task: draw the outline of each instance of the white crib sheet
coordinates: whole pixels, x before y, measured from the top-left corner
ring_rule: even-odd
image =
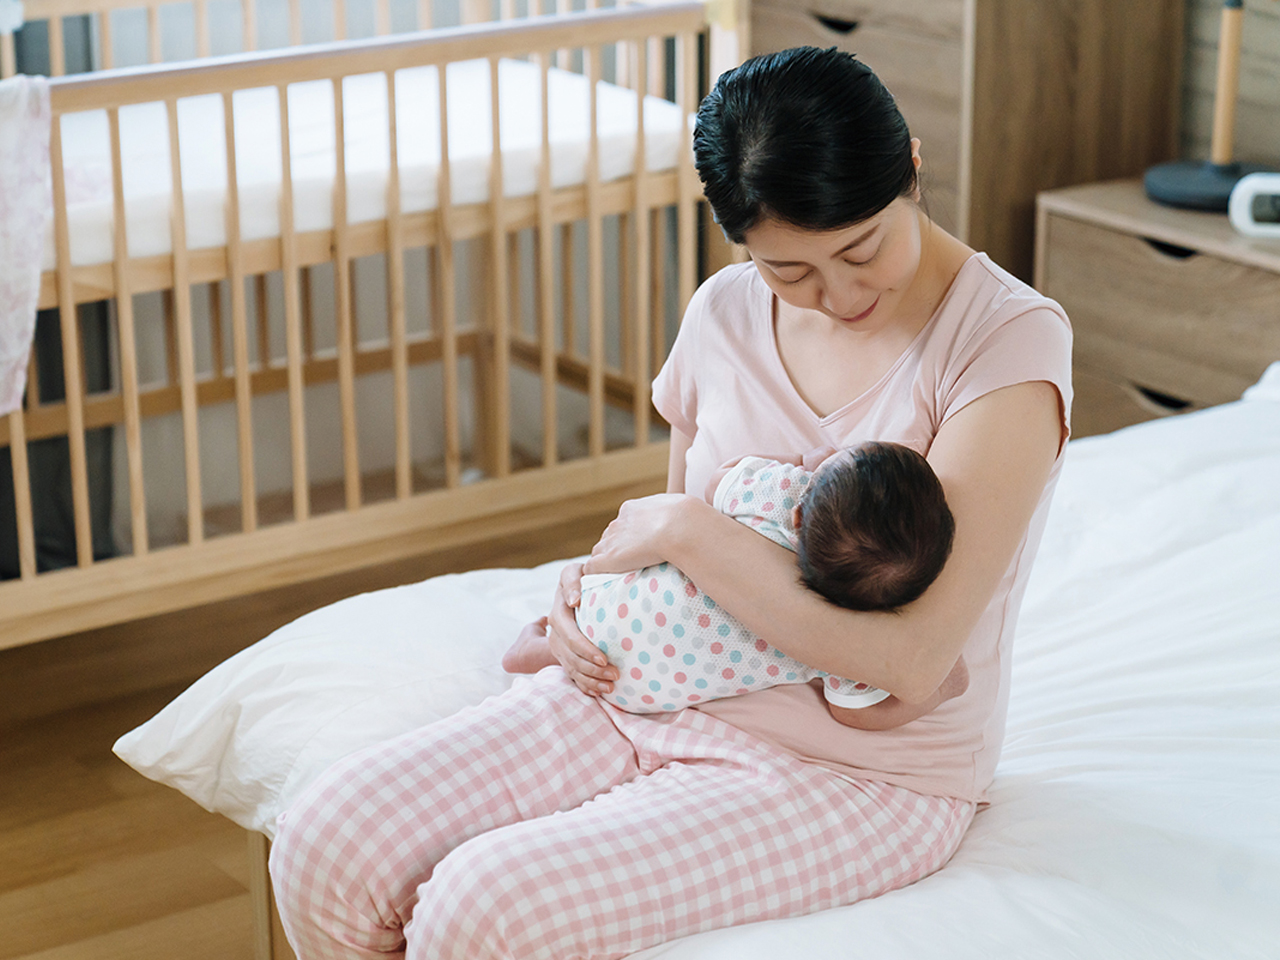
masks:
[[[1006,743],[990,797],[950,865],[930,878],[876,899],[798,919],[751,924],[687,938],[636,954],[646,960],[774,960],[779,956],[878,956],[917,960],[987,960],[992,957],[1109,960],[1191,960],[1275,957],[1280,931],[1280,580],[1280,369],[1241,402],[1071,443],[1025,603],[1015,648]],[[135,768],[249,827],[272,832],[274,816],[330,762],[362,744],[388,737],[502,691],[510,682],[497,660],[523,621],[545,612],[559,563],[534,569],[477,571],[351,598],[303,617],[213,670],[149,722],[121,739],[115,751]]]
[[[167,113],[164,103],[145,103],[120,108],[122,163],[129,255],[137,257],[170,253],[172,192]],[[61,121],[72,264],[80,266],[113,260],[113,210],[108,122],[105,110],[65,115]],[[226,240],[227,165],[222,96],[206,95],[178,101],[178,122],[187,245],[192,250],[223,246]],[[280,236],[279,205],[282,164],[278,94],[274,87],[236,91],[233,96],[241,236],[248,240]],[[333,83],[323,79],[290,85],[288,101],[295,229],[302,232],[332,227],[335,166]],[[360,223],[385,218],[390,154],[387,87],[384,74],[347,77],[343,83],[348,223]],[[471,205],[489,199],[492,138],[490,77],[488,60],[451,63],[447,71],[451,202]],[[396,72],[396,114],[402,212],[436,209],[440,151],[438,70],[420,66]],[[504,58],[498,65],[504,196],[527,196],[536,193],[542,141],[541,83],[538,65]],[[589,134],[589,82],[579,74],[553,68],[549,73],[551,180],[554,189],[585,181]],[[597,86],[599,166],[602,181],[614,180],[634,172],[638,106],[635,92],[601,81]],[[653,172],[673,169],[689,141],[678,105],[649,95],[644,100],[646,168]],[[46,239],[43,269],[55,267],[52,225]]]

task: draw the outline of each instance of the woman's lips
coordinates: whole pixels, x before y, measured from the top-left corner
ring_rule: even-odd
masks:
[[[875,310],[878,305],[880,297],[878,296],[871,306],[861,313],[855,316],[841,319],[847,323],[855,323],[866,319]]]

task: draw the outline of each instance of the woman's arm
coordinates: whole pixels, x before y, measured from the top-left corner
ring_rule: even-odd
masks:
[[[1063,439],[1058,394],[1050,384],[1037,381],[999,389],[967,405],[940,427],[927,458],[942,483],[957,526],[952,554],[943,572],[921,598],[897,613],[853,612],[825,602],[799,585],[793,555],[695,498],[664,495],[626,503],[595,548],[586,572],[620,572],[663,560],[671,561],[745,626],[796,659],[839,676],[856,677],[914,705],[929,700],[948,677],[1024,536]],[[744,567],[754,570],[752,578],[740,577]],[[777,584],[776,589],[759,590],[761,583]]]
[[[847,726],[865,730],[886,730],[898,727],[933,712],[941,704],[962,694],[967,690],[969,681],[967,666],[962,655],[944,682],[930,697],[919,703],[908,703],[891,695],[878,703],[862,708],[850,708],[828,703],[828,709],[834,719]]]

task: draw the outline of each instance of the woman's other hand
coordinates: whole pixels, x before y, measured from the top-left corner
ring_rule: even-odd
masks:
[[[699,508],[712,510],[703,500],[683,494],[666,493],[623,502],[616,518],[610,523],[593,549],[584,569],[586,573],[623,573],[675,559],[673,549],[678,542],[681,531],[693,512]]]
[[[570,563],[562,571],[546,626],[547,640],[551,653],[572,681],[585,693],[595,696],[611,692],[613,682],[618,679],[618,671],[608,661],[600,649],[581,633],[577,625],[576,610],[581,601],[581,581],[584,570],[583,563]]]

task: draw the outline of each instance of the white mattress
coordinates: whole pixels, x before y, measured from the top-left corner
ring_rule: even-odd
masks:
[[[172,250],[170,219],[172,187],[166,106],[162,102],[121,107],[120,116],[129,254],[134,257],[164,254]],[[109,137],[106,112],[94,111],[62,117],[72,263],[78,266],[112,261],[113,217]],[[221,95],[185,98],[178,103],[179,138],[188,248],[199,249],[225,245],[226,151]],[[274,87],[236,91],[233,98],[242,238],[251,240],[278,236],[282,162],[278,95]],[[307,231],[332,227],[332,188],[336,170],[332,82],[324,80],[289,86],[289,127],[296,230]],[[390,149],[385,75],[373,74],[344,79],[345,154],[348,222],[357,223],[385,218]],[[449,152],[452,203],[469,204],[488,200],[492,143],[489,61],[477,60],[448,65]],[[434,66],[397,71],[396,95],[398,147],[403,212],[436,209],[440,158],[438,73]],[[504,195],[515,197],[536,193],[542,141],[540,69],[534,64],[505,59],[498,64]],[[554,188],[585,182],[589,135],[589,83],[582,75],[552,68],[549,75],[551,178]],[[631,174],[635,167],[637,103],[634,91],[600,82],[597,99],[600,175],[605,182]],[[645,97],[646,167],[651,171],[672,170],[686,141],[679,106],[659,98]],[[52,226],[46,241],[44,270],[55,266]]]
[[[988,960],[992,957],[1180,960],[1275,957],[1280,938],[1280,491],[1280,369],[1274,365],[1271,378],[1241,402],[1071,443],[1018,630],[1006,746],[989,799],[951,863],[932,877],[881,898],[795,920],[753,924],[688,938],[636,954],[646,960],[774,960],[779,956],[873,956],[912,960]],[[523,621],[545,612],[559,563],[530,570],[482,570],[353,598],[304,616],[211,672],[148,723],[120,739],[115,751],[135,768],[251,828],[271,831],[275,814],[328,763],[360,745],[430,721],[506,688],[497,659]]]

